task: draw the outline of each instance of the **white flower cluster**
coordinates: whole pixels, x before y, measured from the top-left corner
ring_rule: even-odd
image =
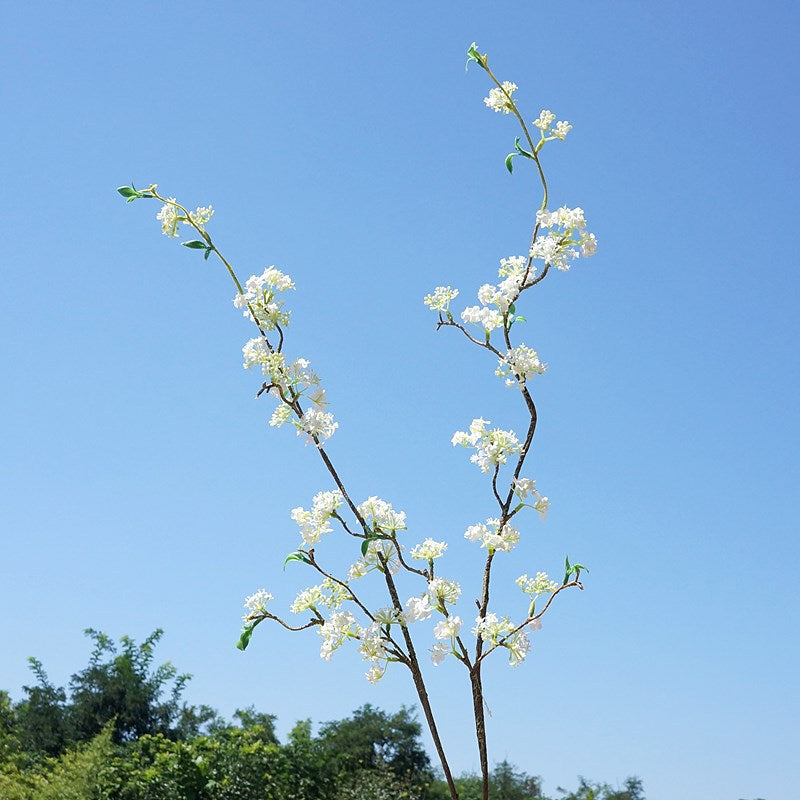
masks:
[[[511,666],[518,666],[525,658],[530,649],[530,642],[526,633],[522,630],[509,636],[516,628],[506,616],[499,620],[496,614],[490,612],[484,617],[477,617],[473,633],[484,641],[493,646],[500,644],[500,640],[507,636],[509,637],[502,642],[502,646],[509,650],[509,662]],[[541,627],[538,621],[530,623],[528,627],[533,630]]]
[[[155,218],[161,222],[162,234],[172,237],[179,237],[178,226],[180,220],[180,216],[179,211],[176,206],[172,205],[177,199],[173,198],[168,198],[168,203],[164,204]]]
[[[449,655],[454,652],[455,646],[455,639],[458,635],[462,624],[461,618],[457,616],[449,616],[444,620],[439,622],[434,628],[434,637],[439,640],[430,650],[433,664],[437,666]],[[450,639],[450,642],[440,641]]]
[[[497,87],[491,89],[488,95],[484,100],[485,105],[496,112],[501,112],[505,114],[511,113],[512,107],[510,98],[514,91],[518,90],[518,86],[512,82],[504,81],[501,88]]]
[[[524,383],[535,375],[542,375],[546,370],[546,365],[540,361],[536,351],[522,344],[508,351],[500,361],[495,373],[498,377],[505,378],[506,385],[510,387]]]
[[[348,574],[348,580],[355,580],[363,577],[373,570],[383,571],[383,562],[385,562],[390,573],[395,574],[400,568],[400,562],[394,545],[391,541],[383,539],[372,539],[369,543],[365,554],[349,567]]]
[[[541,111],[539,118],[533,121],[533,125],[540,129],[543,139],[548,131],[551,132],[551,136],[546,138],[546,140],[551,140],[555,138],[563,141],[573,126],[566,121],[559,121],[551,131],[551,127],[557,116],[549,110],[546,109]]]
[[[479,325],[488,333],[495,329],[503,326],[503,314],[508,312],[509,308],[519,295],[524,277],[524,262],[521,269],[513,268],[503,273],[504,266],[511,267],[510,260],[504,258],[501,262],[501,277],[505,275],[504,280],[497,285],[485,284],[478,290],[477,297],[482,306],[471,306],[464,309],[461,314],[462,321],[469,324]]]
[[[316,441],[320,447],[327,440],[333,435],[339,425],[334,420],[333,414],[329,412],[325,412],[313,407],[306,410],[303,414],[301,418],[293,423],[297,429],[298,435],[306,434],[306,444]]]
[[[507,521],[501,528],[499,518],[488,518],[485,523],[477,523],[468,527],[464,535],[465,539],[474,542],[478,542],[489,551],[500,551],[509,552],[518,544],[520,536],[519,531]]]
[[[558,588],[558,584],[550,579],[546,572],[537,572],[536,578],[530,578],[525,574],[521,575],[515,582],[522,590],[526,594],[535,597],[541,594],[555,592]]]
[[[526,500],[529,495],[534,498],[534,502],[531,506],[534,510],[538,512],[543,519],[546,517],[550,504],[549,499],[541,494],[536,488],[534,480],[527,478],[516,478],[511,481],[515,493],[520,500]]]
[[[437,286],[432,294],[426,295],[424,299],[424,304],[432,310],[448,312],[450,302],[458,296],[459,291],[450,287]]]
[[[273,595],[262,589],[247,597],[244,602],[244,608],[248,609],[248,613],[242,618],[246,621],[262,615],[266,612],[266,603],[273,599]]]
[[[320,650],[320,656],[325,660],[330,660],[334,651],[340,647],[348,638],[357,638],[362,630],[358,625],[353,614],[348,611],[333,611],[327,621],[318,628],[318,632],[323,639],[323,643]]]
[[[509,456],[521,452],[521,445],[513,431],[495,428],[488,431],[486,427],[490,422],[479,417],[471,423],[469,432],[457,431],[452,438],[452,444],[475,448],[476,452],[469,458],[484,472],[489,472],[492,467],[506,463]]]
[[[410,554],[412,558],[419,560],[432,560],[441,557],[445,552],[448,546],[446,542],[439,542],[427,537],[423,544],[417,545],[413,547]]]
[[[291,607],[291,611],[296,614],[309,610],[316,610],[323,608],[338,609],[345,602],[353,598],[347,587],[327,577],[322,584],[305,589],[298,594]]]
[[[318,492],[312,499],[312,508],[308,511],[299,506],[291,511],[291,518],[299,525],[301,537],[305,546],[312,546],[318,542],[323,534],[328,533],[332,530],[330,520],[336,510],[343,502],[342,493],[338,490]]]
[[[406,516],[405,512],[394,510],[391,504],[373,495],[358,506],[358,511],[373,531],[393,532],[406,529]]]
[[[202,230],[204,230],[206,225],[210,220],[214,213],[212,205],[207,207],[199,207],[193,212],[189,212],[189,218],[196,226]]]
[[[260,276],[251,276],[245,283],[245,293],[237,294],[234,300],[234,306],[243,310],[243,315],[252,320],[264,330],[273,330],[279,325],[285,326],[289,324],[290,314],[284,307],[284,301],[278,298],[281,293],[294,288],[294,284],[289,276],[272,266],[267,268]]]
[[[541,228],[550,229],[545,236],[537,238],[530,250],[530,256],[553,266],[560,270],[569,270],[570,262],[580,256],[589,257],[595,254],[597,249],[597,241],[595,235],[585,230],[586,224],[583,210],[579,208],[571,209],[564,206],[555,211],[539,210],[536,216],[537,223]]]

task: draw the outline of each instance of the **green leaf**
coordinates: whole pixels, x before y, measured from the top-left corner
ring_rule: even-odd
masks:
[[[212,247],[207,247],[205,252],[204,255],[204,260],[206,260],[207,261],[212,251]]]
[[[470,46],[467,52],[467,60],[465,68],[467,72],[470,62],[476,62],[480,67],[485,69],[484,60],[483,62],[484,57],[478,52],[477,45],[474,41]]]
[[[361,548],[361,552],[362,556],[366,556],[369,545],[372,540],[372,538],[366,538],[362,543]]]
[[[312,564],[308,557],[304,554],[298,551],[291,553],[286,557],[284,564],[284,571],[287,564],[295,561],[299,561],[308,564]]]
[[[255,627],[263,621],[262,619],[249,623],[245,624],[242,628],[239,639],[236,644],[237,649],[244,651],[249,644]]]
[[[508,310],[511,315],[515,314],[515,304],[513,303],[512,302],[509,306]]]
[[[527,322],[527,319],[523,316],[516,316],[514,320],[516,322]]]
[[[180,243],[186,247],[192,249],[207,249],[207,246],[205,242],[200,240],[193,240],[189,241]]]
[[[121,196],[127,198],[135,199],[139,196],[139,192],[133,188],[129,186],[123,186],[116,189]]]
[[[531,159],[533,158],[532,154],[520,146],[520,137],[515,137],[515,149],[519,155],[521,155],[527,158]]]
[[[505,165],[509,173],[513,174],[513,158],[518,154],[514,153],[507,154],[505,161]]]
[[[536,601],[535,598],[531,601],[528,612],[528,617],[533,617],[533,616],[535,612],[535,605]]]

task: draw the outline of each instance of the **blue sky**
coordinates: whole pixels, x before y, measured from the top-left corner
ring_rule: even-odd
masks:
[[[551,368],[535,385],[540,421],[529,469],[554,504],[548,521],[527,520],[521,547],[498,570],[498,606],[516,596],[512,578],[541,568],[556,573],[565,553],[591,566],[584,593],[562,598],[537,635],[528,663],[514,671],[499,662],[487,668],[490,755],[544,776],[546,789],[575,783],[577,773],[612,782],[639,773],[651,800],[783,799],[797,784],[797,592],[797,276],[793,211],[798,175],[795,41],[799,13],[792,3],[743,4],[543,3],[265,3],[113,6],[89,2],[9,5],[0,36],[2,65],[3,251],[0,529],[1,687],[20,697],[28,655],[37,655],[61,684],[87,661],[86,626],[141,638],[158,626],[167,630],[159,655],[194,674],[188,697],[228,712],[249,704],[278,715],[283,732],[298,718],[335,719],[367,701],[388,709],[415,701],[409,680],[399,670],[371,688],[355,655],[339,651],[330,665],[317,658],[319,639],[260,629],[246,655],[233,649],[243,595],[265,585],[286,605],[306,582],[300,569],[280,569],[297,538],[288,511],[330,485],[316,456],[287,430],[269,430],[270,401],[252,399],[259,381],[240,367],[240,347],[252,333],[231,304],[232,290],[224,271],[160,235],[155,205],[123,203],[113,189],[132,180],[217,211],[210,231],[244,277],[274,263],[296,279],[289,351],[309,358],[322,377],[341,427],[328,448],[356,499],[378,493],[409,514],[411,543],[429,536],[451,540],[450,574],[475,583],[481,560],[461,532],[493,511],[487,482],[448,441],[476,415],[518,430],[525,424],[519,398],[493,376],[493,364],[448,331],[436,332],[420,298],[438,283],[460,287],[466,305],[504,256],[524,250],[538,193],[533,173],[520,163],[510,177],[502,165],[517,133],[511,119],[485,109],[486,77],[463,69],[465,48],[476,39],[502,80],[513,80],[528,118],[549,107],[575,125],[567,140],[543,150],[553,205],[581,205],[601,244],[598,256],[546,281],[525,298],[526,338]],[[430,672],[430,690],[456,770],[476,768],[464,678],[452,664]]]

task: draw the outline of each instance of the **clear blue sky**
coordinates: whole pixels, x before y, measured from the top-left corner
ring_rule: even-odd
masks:
[[[544,776],[546,789],[574,783],[577,773],[612,782],[639,773],[651,800],[789,800],[797,785],[797,690],[798,276],[796,246],[798,10],[791,2],[625,3],[264,3],[180,4],[7,3],[0,38],[3,263],[0,526],[0,686],[20,698],[29,654],[39,656],[58,683],[87,662],[84,626],[140,638],[159,625],[167,630],[159,655],[195,675],[188,697],[228,712],[251,703],[279,716],[283,732],[298,718],[334,719],[367,701],[390,710],[415,699],[401,671],[371,688],[354,653],[320,661],[318,636],[293,637],[262,627],[246,655],[234,649],[242,597],[266,585],[287,605],[305,576],[280,564],[297,539],[288,511],[330,485],[315,454],[288,431],[267,428],[271,402],[253,399],[258,377],[241,370],[240,347],[252,333],[234,308],[228,278],[218,267],[160,235],[153,204],[126,205],[113,191],[119,184],[152,182],[191,205],[214,204],[213,234],[244,276],[276,263],[297,281],[289,352],[306,355],[322,376],[341,426],[329,449],[357,499],[378,493],[408,512],[411,542],[430,536],[452,540],[449,572],[474,582],[481,558],[460,534],[493,509],[487,482],[448,441],[476,415],[521,429],[520,399],[494,378],[492,364],[454,335],[436,333],[420,298],[438,283],[457,285],[467,303],[503,256],[524,251],[537,186],[524,163],[509,177],[502,164],[516,133],[512,121],[482,106],[489,84],[479,69],[464,74],[464,50],[475,39],[531,117],[547,106],[575,125],[567,141],[543,151],[554,204],[581,205],[600,242],[599,254],[526,295],[527,339],[551,366],[535,386],[541,418],[530,469],[554,504],[547,523],[527,522],[523,545],[499,572],[501,604],[519,572],[557,571],[565,552],[591,566],[586,592],[557,603],[524,666],[512,671],[499,661],[487,670],[491,756]],[[464,676],[451,664],[431,673],[430,689],[456,770],[476,768]]]

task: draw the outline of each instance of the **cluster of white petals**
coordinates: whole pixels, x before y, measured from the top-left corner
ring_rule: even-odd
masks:
[[[432,310],[448,312],[450,302],[458,296],[459,291],[450,287],[438,286],[433,293],[424,297],[424,304]]]
[[[505,464],[509,456],[521,452],[521,444],[513,431],[496,428],[490,430],[486,428],[490,421],[478,418],[471,423],[469,432],[457,431],[452,438],[452,444],[475,448],[476,452],[469,458],[484,472],[489,472],[494,466]]]
[[[429,582],[427,596],[430,602],[439,610],[444,610],[445,604],[455,604],[461,594],[461,587],[458,581],[436,577]]]
[[[401,565],[393,542],[383,539],[374,539],[369,541],[365,554],[348,568],[348,580],[352,581],[363,577],[373,570],[384,571],[384,562],[392,575],[399,571]]]
[[[236,295],[234,302],[235,307],[242,309],[244,316],[255,322],[264,330],[273,330],[279,325],[285,326],[289,324],[290,314],[284,307],[284,302],[279,296],[284,292],[295,287],[290,277],[271,265],[259,276],[252,275],[245,283],[245,292]]]
[[[550,504],[549,499],[541,494],[537,489],[534,480],[529,478],[514,478],[512,481],[513,488],[515,493],[519,499],[525,501],[529,496],[535,499],[531,507],[539,513],[543,519],[546,517]]]
[[[312,546],[318,542],[322,535],[332,530],[330,520],[336,510],[343,503],[343,496],[339,490],[318,492],[313,498],[311,510],[306,510],[301,507],[294,508],[291,512],[291,518],[298,524],[304,545]]]
[[[462,321],[466,323],[478,325],[484,329],[486,333],[490,333],[495,329],[502,327],[503,323],[502,315],[498,310],[485,307],[475,306],[471,306],[464,309],[461,314]]]
[[[204,230],[206,225],[210,220],[214,213],[212,205],[207,207],[199,207],[193,212],[189,212],[189,217],[192,223],[193,223],[199,228]]]
[[[535,578],[530,578],[525,574],[521,575],[515,582],[522,590],[526,594],[535,597],[541,594],[555,592],[558,588],[558,584],[550,579],[546,572],[537,572]]]
[[[429,618],[434,610],[430,603],[427,594],[420,597],[412,597],[407,600],[405,605],[404,620],[408,623],[423,621]]]
[[[539,118],[533,121],[533,125],[542,131],[542,138],[546,133],[550,132],[552,136],[546,137],[546,141],[555,138],[563,141],[573,126],[565,120],[557,122],[554,128],[550,129],[557,115],[546,109],[541,111]]]
[[[266,603],[273,599],[273,595],[262,589],[247,597],[244,602],[244,608],[248,609],[248,613],[242,618],[248,620],[263,615],[266,611]]]
[[[500,267],[497,274],[501,277],[513,277],[520,276],[520,281],[526,270],[528,258],[524,256],[512,256],[500,259]],[[529,277],[533,277],[532,273]]]
[[[536,216],[537,224],[544,229],[549,229],[545,236],[537,238],[530,250],[530,256],[553,266],[560,270],[568,270],[571,261],[581,256],[589,257],[595,254],[597,249],[597,241],[595,235],[586,231],[586,223],[583,210],[579,207],[573,209],[563,206],[555,211],[539,210]]]
[[[462,622],[460,617],[456,616],[449,616],[444,620],[438,622],[434,628],[434,635],[436,639],[441,640],[458,637]]]
[[[373,495],[358,506],[358,511],[373,531],[393,532],[406,529],[406,516],[405,512],[394,510],[391,504]]]
[[[508,351],[500,361],[495,373],[498,377],[505,378],[506,385],[510,387],[524,383],[535,375],[541,375],[546,371],[547,365],[541,362],[536,351],[524,344],[520,344]]]
[[[486,642],[492,645],[496,645],[500,638],[507,635],[513,631],[516,626],[506,617],[500,618],[493,612],[488,612],[485,617],[478,616],[476,619],[476,625],[472,632]]]
[[[509,552],[518,544],[520,536],[519,531],[507,521],[501,528],[499,518],[488,518],[485,523],[477,523],[468,527],[464,535],[465,539],[474,542],[478,542],[489,551],[500,551]]]
[[[410,554],[412,558],[419,560],[432,560],[442,556],[445,552],[448,546],[446,542],[439,542],[427,537],[423,544],[417,545],[412,548]]]
[[[327,621],[318,628],[318,632],[323,639],[323,643],[320,650],[320,656],[325,660],[330,660],[334,651],[340,647],[348,638],[355,638],[359,636],[362,630],[357,624],[354,615],[348,611],[333,611]]]
[[[439,666],[452,651],[452,646],[441,642],[434,644],[430,651],[432,661],[435,666]]]
[[[485,105],[496,112],[501,112],[505,114],[511,113],[512,107],[510,98],[514,91],[518,90],[518,86],[512,82],[504,81],[501,88],[497,87],[491,89],[488,95],[484,100]]]
[[[167,204],[163,205],[156,217],[161,223],[162,231],[163,234],[171,237],[179,237],[178,226],[180,219],[179,211],[173,204],[176,198],[169,198]]]
[[[339,426],[335,421],[332,413],[323,411],[313,407],[306,410],[300,419],[292,422],[297,429],[298,435],[306,434],[306,443],[316,442],[319,447],[331,437]]]
[[[343,603],[352,599],[352,595],[348,588],[327,577],[323,583],[304,590],[299,593],[290,608],[293,613],[301,613],[307,610],[316,610],[320,608],[339,609]]]

